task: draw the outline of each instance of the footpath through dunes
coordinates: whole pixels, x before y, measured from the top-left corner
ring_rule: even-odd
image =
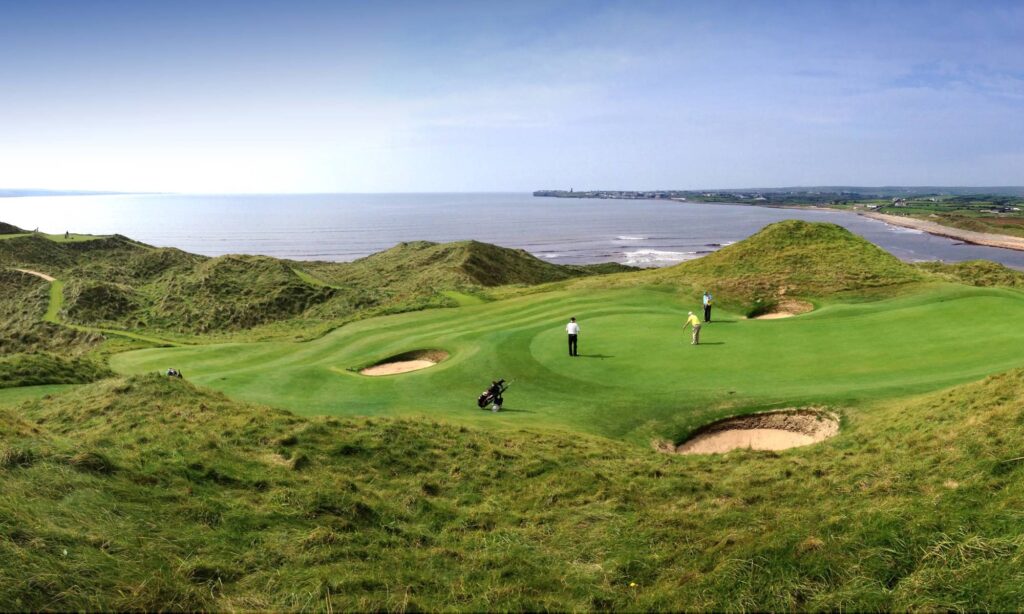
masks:
[[[496,432],[422,419],[301,418],[285,412],[235,402],[181,380],[155,376],[109,380],[13,408],[0,410],[0,602],[28,610],[153,610],[172,606],[184,610],[288,610],[309,607],[311,595],[331,610],[716,610],[740,607],[751,610],[869,610],[956,609],[1013,610],[1024,600],[1024,531],[1016,520],[1024,487],[1024,469],[1018,459],[1024,444],[1024,372],[1017,370],[976,383],[899,402],[883,401],[845,415],[843,433],[823,443],[779,453],[736,450],[723,457],[663,455],[615,441],[557,430],[509,428]],[[52,497],[54,485],[74,496]]]

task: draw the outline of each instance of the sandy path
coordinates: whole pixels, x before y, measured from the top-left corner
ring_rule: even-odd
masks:
[[[436,365],[435,361],[423,359],[414,360],[400,361],[385,363],[369,367],[360,371],[361,375],[374,376],[379,376],[396,374],[409,372],[426,368]]]
[[[31,270],[21,269],[14,269],[17,271],[38,277],[48,282],[51,282],[55,281],[55,278],[49,275],[39,272]]]
[[[881,221],[891,225],[913,229],[935,235],[954,239],[973,244],[1024,251],[1024,238],[992,233],[984,233],[959,229],[920,219],[867,212],[858,212],[862,216]]]

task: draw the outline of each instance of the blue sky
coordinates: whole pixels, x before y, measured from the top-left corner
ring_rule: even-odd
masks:
[[[697,188],[802,185],[1021,185],[1024,175],[1024,2],[386,2],[40,1],[0,0],[0,187],[227,192],[522,191],[543,188]]]

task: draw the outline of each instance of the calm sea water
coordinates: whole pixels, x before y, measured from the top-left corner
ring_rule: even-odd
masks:
[[[233,253],[261,254],[290,259],[348,261],[412,240],[448,241],[470,239],[523,249],[554,263],[588,263],[612,261],[641,266],[664,266],[700,256],[747,237],[769,223],[787,219],[834,222],[845,227],[907,261],[935,260],[954,261],[984,258],[1024,270],[1024,252],[968,245],[841,212],[773,209],[739,205],[583,199],[535,198],[528,194],[331,194],[319,195],[139,195],[0,198],[0,221],[46,232],[119,233],[157,246],[171,246],[206,255]]]

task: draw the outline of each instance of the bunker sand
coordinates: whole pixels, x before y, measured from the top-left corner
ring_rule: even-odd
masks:
[[[431,367],[448,358],[449,353],[439,350],[417,350],[392,357],[359,371],[361,375],[372,376],[379,376],[392,375],[410,372]]]
[[[765,320],[778,319],[791,317],[812,311],[813,309],[813,304],[804,301],[794,300],[784,300],[773,311],[755,316],[750,319]]]
[[[837,415],[812,408],[806,408],[754,414],[725,419],[706,426],[685,442],[673,448],[658,448],[664,451],[680,454],[706,454],[723,453],[737,449],[770,450],[777,451],[817,443],[836,435],[839,429],[839,421]]]

